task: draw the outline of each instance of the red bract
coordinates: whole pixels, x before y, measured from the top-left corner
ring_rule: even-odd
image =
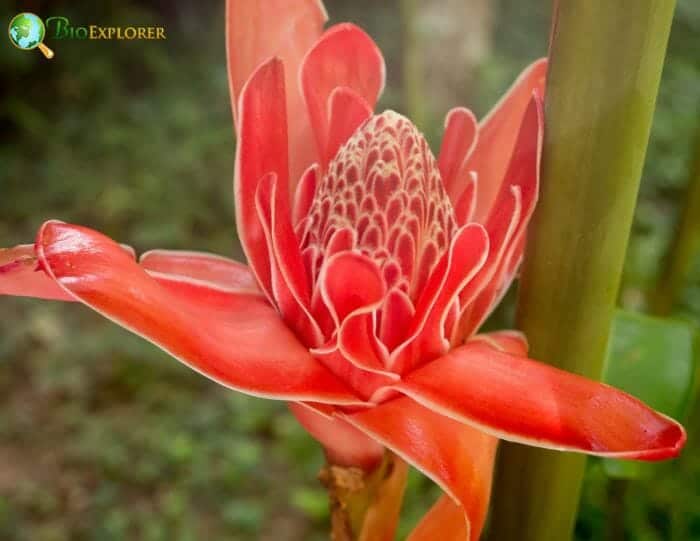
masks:
[[[396,112],[372,113],[385,82],[385,65],[379,49],[361,29],[346,23],[322,31],[326,16],[320,1],[229,0],[227,18],[229,73],[237,135],[235,194],[238,230],[250,266],[212,255],[192,252],[154,251],[135,260],[132,252],[93,230],[52,220],[42,225],[35,243],[0,252],[0,293],[80,301],[223,385],[257,396],[288,401],[298,419],[324,446],[331,463],[373,468],[387,447],[436,481],[446,492],[409,539],[476,539],[484,523],[498,438],[544,447],[605,456],[654,460],[676,456],[686,440],[682,426],[614,388],[527,359],[525,337],[514,331],[474,334],[512,282],[523,252],[526,228],[536,202],[543,124],[541,102],[546,66],[544,59],[527,68],[491,113],[478,124],[468,109],[456,108],[447,115],[442,146],[437,161],[416,126]]]

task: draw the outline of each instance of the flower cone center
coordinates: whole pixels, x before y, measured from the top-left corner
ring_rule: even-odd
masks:
[[[397,287],[414,297],[440,257],[447,249],[456,225],[452,205],[444,188],[435,159],[424,137],[408,119],[392,111],[388,111],[370,118],[339,150],[318,187],[310,213],[311,220],[305,247],[315,245],[323,258],[340,249],[357,249],[374,260],[382,270],[388,288]]]

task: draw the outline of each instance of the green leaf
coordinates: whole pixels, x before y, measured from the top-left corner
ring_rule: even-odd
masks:
[[[307,516],[317,521],[322,521],[328,518],[329,513],[328,508],[328,497],[326,492],[319,488],[298,487],[292,493],[291,500],[291,504],[303,512]]]
[[[693,393],[698,352],[697,329],[687,322],[653,317],[618,310],[615,315],[609,349],[603,378],[605,382],[619,388],[640,399],[655,409],[682,422],[687,414]],[[647,478],[653,475],[659,465],[630,461],[606,459],[602,463],[609,477],[625,479]]]

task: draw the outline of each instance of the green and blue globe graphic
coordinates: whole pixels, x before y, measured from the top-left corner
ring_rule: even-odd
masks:
[[[35,49],[43,40],[45,35],[45,27],[41,18],[32,13],[20,13],[11,20],[9,27],[9,36],[13,44],[19,48],[25,50]]]

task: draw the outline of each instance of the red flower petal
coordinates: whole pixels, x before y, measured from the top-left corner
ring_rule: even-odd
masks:
[[[401,374],[415,366],[445,353],[449,347],[449,338],[444,335],[445,322],[449,309],[458,293],[468,284],[477,277],[488,256],[489,250],[489,239],[482,225],[472,223],[461,228],[452,240],[449,249],[431,275],[416,305],[415,316],[410,329],[409,338],[391,355],[391,368]]]
[[[284,72],[282,62],[278,59],[272,59],[258,68],[245,85],[240,98],[239,138],[236,155],[236,177],[234,189],[238,233],[250,266],[263,290],[269,299],[273,299],[272,290],[270,261],[264,229],[257,214],[255,197],[259,181],[268,173],[276,174],[281,189],[288,195],[288,159]]]
[[[304,222],[313,203],[317,184],[319,180],[320,173],[318,164],[312,164],[303,174],[295,190],[292,211],[292,221],[298,236],[298,244],[302,246],[303,235],[304,231],[298,229]]]
[[[359,368],[384,375],[392,380],[398,379],[396,375],[386,370],[386,360],[388,353],[376,335],[376,318],[375,311],[380,307],[385,295],[385,285],[380,271],[372,260],[357,252],[345,251],[329,256],[322,268],[319,278],[320,293],[325,305],[328,309],[337,329],[336,340],[320,350],[311,350],[315,353],[325,353],[337,347],[338,351],[346,361]],[[348,287],[348,284],[363,284],[360,288]]]
[[[445,130],[438,159],[438,165],[445,188],[451,200],[455,203],[462,190],[464,185],[468,180],[469,171],[464,167],[465,161],[472,152],[477,140],[477,122],[472,112],[465,108],[459,107],[450,110],[445,119]]]
[[[153,250],[141,255],[140,264],[156,281],[172,287],[176,284],[183,284],[188,291],[187,284],[200,286],[205,288],[244,294],[261,294],[256,282],[246,265],[218,255],[201,252],[164,250]],[[0,249],[0,295],[12,295],[75,302],[74,297],[68,293],[52,278],[42,270],[39,264],[34,245],[29,244],[7,249]],[[127,255],[133,258],[133,250],[128,246],[120,245]]]
[[[150,273],[154,272],[175,275],[203,282],[210,287],[241,291],[260,292],[257,282],[247,265],[219,255],[200,252],[172,250],[152,250],[143,254],[139,259],[140,265]]]
[[[289,408],[303,427],[323,446],[328,460],[331,464],[349,467],[359,467],[369,471],[379,464],[383,455],[383,446],[341,418],[324,415],[314,408],[303,403],[290,403]]]
[[[537,200],[539,183],[539,170],[543,131],[543,116],[541,100],[535,95],[531,99],[523,117],[514,151],[511,157],[509,166],[495,204],[485,223],[491,242],[489,258],[482,272],[486,274],[487,286],[478,292],[478,297],[467,299],[467,292],[463,291],[459,297],[466,309],[460,318],[460,329],[464,337],[469,337],[477,330],[506,291],[514,275],[514,270],[517,263],[512,260],[520,258],[528,224]],[[507,222],[509,214],[507,210],[516,191],[519,210],[517,215],[510,215],[510,222]]]
[[[318,283],[322,297],[338,327],[348,315],[356,310],[378,305],[382,300],[385,294],[385,285],[380,271],[373,260],[359,253],[347,251],[336,254],[326,260],[319,276]],[[362,284],[362,287],[347,287],[355,284]]]
[[[323,336],[309,310],[310,306],[309,280],[291,223],[289,203],[285,190],[280,186],[274,173],[269,173],[259,181],[256,193],[256,206],[259,218],[264,230],[270,256],[272,292],[282,316],[288,326],[296,331],[307,347],[319,347],[323,341]]]
[[[480,341],[475,341],[458,348],[408,375],[394,387],[426,406],[465,423],[469,423],[502,439],[553,449],[574,451],[601,456],[646,460],[659,460],[677,456],[686,439],[683,427],[673,420],[649,408],[634,397],[611,387],[524,357],[497,350]]]
[[[399,394],[391,389],[391,385],[398,381],[395,374],[388,375],[379,371],[369,371],[357,366],[344,356],[334,343],[330,343],[327,347],[312,350],[315,358],[325,366],[344,383],[350,387],[361,400],[369,401],[375,397],[379,389],[384,397],[388,393]]]
[[[315,147],[310,143],[313,138],[307,111],[298,82],[300,66],[303,58],[322,33],[327,16],[321,0],[302,0],[291,2],[287,0],[228,0],[226,12],[226,44],[229,79],[234,117],[237,118],[238,101],[245,83],[260,64],[274,56],[280,56],[285,66],[287,94],[286,103],[289,114],[289,124],[290,174],[292,185],[296,184],[302,172],[312,163],[318,160]]]
[[[322,164],[324,171],[340,148],[352,135],[372,114],[372,108],[364,99],[351,89],[346,87],[336,87],[328,98],[329,122],[329,128],[326,148]]]
[[[223,385],[252,395],[289,400],[306,400],[335,403],[357,403],[357,399],[344,385],[310,355],[281,321],[273,308],[258,295],[227,292],[176,279],[162,284],[150,276],[112,240],[92,230],[58,222],[47,222],[40,230],[37,239],[37,254],[44,269],[69,294],[106,317],[150,341],[194,369]]]
[[[329,146],[328,142],[330,134],[328,100],[334,90],[339,87],[347,87],[353,91],[373,109],[385,83],[385,64],[380,50],[371,38],[361,29],[354,25],[346,23],[334,26],[327,30],[309,52],[303,61],[301,72],[301,83],[316,141],[319,155],[323,155]]]
[[[406,541],[477,541],[481,533],[471,527],[471,521],[465,519],[465,514],[463,508],[455,503],[449,496],[443,494],[409,535]]]
[[[518,356],[526,356],[529,348],[527,340],[525,336],[522,332],[514,330],[504,330],[488,333],[484,333],[476,335],[469,339],[469,343],[482,342],[496,349]]]
[[[467,531],[471,530],[473,539],[477,539],[485,519],[489,500],[494,459],[498,440],[480,431],[434,412],[406,397],[401,397],[383,403],[371,409],[351,414],[338,414],[400,456],[433,480],[458,503],[461,517]],[[420,529],[413,541],[442,539],[442,537],[424,537]],[[423,530],[448,533],[446,529],[439,529],[433,524],[422,526]],[[451,526],[455,524],[454,515],[447,515],[451,519]],[[441,507],[450,507],[443,503]],[[446,539],[458,539],[453,536]]]
[[[344,320],[338,332],[338,347],[343,356],[356,366],[372,372],[376,372],[398,380],[396,375],[386,369],[388,352],[384,344],[379,341],[376,332],[376,315],[374,311],[378,307],[374,307],[358,310]]]
[[[454,203],[454,211],[457,224],[461,226],[474,221],[474,215],[476,210],[478,177],[475,171],[468,171],[463,182],[463,189]]]
[[[33,244],[26,244],[7,249],[0,249],[0,295],[8,295],[41,298],[51,300],[73,301],[72,296],[67,293],[51,278],[39,268]]]
[[[387,295],[381,311],[381,322],[379,331],[379,335],[382,342],[391,351],[401,343],[405,337],[408,329],[415,314],[415,308],[412,302],[406,293],[397,288],[393,288]]]
[[[547,63],[546,59],[541,59],[526,68],[499,102],[481,122],[479,128],[477,145],[467,163],[467,168],[477,172],[479,181],[476,221],[484,223],[492,208],[503,183],[515,146],[523,116],[531,100],[533,91],[537,91],[538,95],[543,96]]]

